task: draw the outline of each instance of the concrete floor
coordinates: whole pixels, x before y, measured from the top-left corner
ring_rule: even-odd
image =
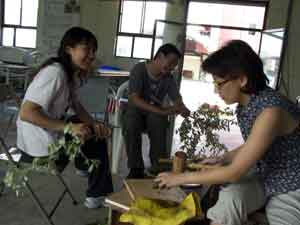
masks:
[[[91,209],[87,209],[83,204],[85,196],[85,190],[87,183],[87,178],[83,178],[76,175],[74,167],[71,162],[62,174],[74,194],[79,203],[78,205],[74,206],[69,196],[66,196],[57,210],[53,217],[53,220],[56,225],[105,225],[107,220],[108,212],[108,208]],[[4,193],[0,198],[0,225],[47,225],[47,224],[26,191],[24,196],[18,198],[11,190],[6,188]],[[46,208],[50,210],[63,189],[62,185],[58,181],[57,177],[49,175],[44,175],[36,173],[31,176],[31,182],[34,189],[46,207]],[[10,145],[14,145],[16,141],[16,132],[15,128],[11,128],[7,140]],[[4,119],[0,116],[2,124],[0,122],[0,134],[3,130],[3,123]],[[0,169],[3,173],[3,161]],[[0,182],[2,179],[0,176]]]
[[[79,203],[78,205],[74,206],[69,196],[64,199],[54,215],[53,220],[56,225],[107,225],[108,217],[108,208],[91,209],[87,209],[83,204],[85,196],[85,188],[87,184],[87,179],[75,175],[75,170],[73,165],[71,162],[63,173],[63,176]],[[15,193],[6,188],[4,194],[0,198],[0,225],[47,225],[47,224],[38,210],[26,191],[23,197],[16,197]],[[34,189],[48,210],[50,210],[63,189],[62,185],[58,181],[57,177],[49,175],[44,175],[36,173],[32,175],[31,179],[30,179]],[[252,221],[246,224],[264,225],[268,224],[264,215],[260,214],[256,214],[252,216]],[[10,130],[7,140],[11,146],[14,144],[16,139],[16,134],[15,129]],[[116,189],[120,189],[120,184],[114,184]],[[0,122],[0,134],[3,130],[3,127]],[[0,162],[0,172],[3,168],[3,163]],[[0,181],[1,179],[1,172],[0,174]]]

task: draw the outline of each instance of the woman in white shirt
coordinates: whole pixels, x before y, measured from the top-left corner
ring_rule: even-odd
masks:
[[[110,129],[106,127],[101,123],[94,120],[84,108],[79,101],[76,93],[80,85],[80,81],[86,79],[89,72],[91,70],[97,48],[97,41],[94,35],[89,31],[79,27],[73,27],[66,32],[61,41],[57,56],[49,59],[41,66],[27,90],[21,107],[19,117],[17,123],[17,144],[22,152],[22,156],[21,160],[30,162],[36,157],[44,157],[49,155],[48,150],[48,146],[56,140],[61,135],[67,123],[64,119],[66,111],[71,107],[78,118],[76,122],[71,124],[71,130],[85,142],[81,150],[87,157],[99,159],[102,163],[89,174],[88,188],[86,193],[87,197],[85,203],[88,208],[98,208],[103,202],[104,196],[113,191],[105,138],[111,134]],[[66,165],[68,158],[62,154],[57,163],[58,166]],[[82,168],[82,158],[75,158],[75,166]],[[90,138],[94,132],[97,138]]]

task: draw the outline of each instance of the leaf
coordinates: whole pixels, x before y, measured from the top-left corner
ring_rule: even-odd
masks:
[[[225,131],[229,131],[231,125],[236,124],[236,123],[232,117],[233,113],[231,109],[227,107],[223,110],[217,107],[209,107],[209,105],[204,104],[199,106],[197,110],[191,113],[190,117],[183,120],[181,125],[176,131],[176,133],[179,133],[181,144],[182,142],[181,149],[187,152],[188,157],[191,159],[203,154],[207,151],[214,155],[216,155],[225,150],[226,150],[226,146],[219,142],[219,136],[215,132],[221,130]]]
[[[49,156],[41,158],[35,158],[30,166],[26,168],[11,166],[8,169],[6,175],[4,179],[5,184],[9,187],[15,192],[17,196],[21,196],[26,183],[29,179],[29,173],[33,171],[41,171],[53,174],[56,174],[57,172],[55,161],[59,158],[62,153],[67,155],[70,160],[74,160],[77,155],[82,155],[85,159],[89,168],[90,172],[99,166],[100,161],[95,160],[91,160],[85,157],[85,156],[81,151],[81,147],[82,143],[78,137],[72,132],[70,125],[67,125],[64,130],[64,136],[48,146]]]

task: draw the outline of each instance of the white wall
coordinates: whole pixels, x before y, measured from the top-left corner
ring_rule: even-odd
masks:
[[[99,42],[100,52],[99,56],[102,63],[111,65],[118,66],[126,70],[130,70],[139,60],[119,57],[115,57],[114,55],[115,36],[116,38],[118,16],[119,12],[119,1],[104,1],[102,2],[98,0],[80,0],[81,8],[81,25],[92,30],[96,35]],[[168,4],[167,8],[166,19],[171,21],[184,22],[184,5],[182,0],[175,0],[173,4]]]
[[[81,25],[89,29],[94,32],[98,39],[99,45],[99,56],[101,63],[111,65],[118,66],[126,70],[130,69],[138,61],[132,59],[117,57],[113,57],[115,40],[117,29],[117,24],[119,8],[119,1],[104,1],[102,2],[98,0],[81,0]]]
[[[284,58],[283,71],[282,76],[284,80],[281,84],[281,88],[282,92],[288,95],[290,99],[294,100],[296,96],[300,95],[300,57],[300,46],[299,42],[300,38],[300,29],[299,25],[300,17],[300,0],[294,0],[294,4],[292,8],[291,19],[288,42],[286,53],[286,57]],[[277,13],[280,14],[280,8]]]
[[[268,29],[279,28],[285,26],[285,22],[287,17],[287,12],[288,4],[289,0],[270,0],[269,5],[269,7],[267,15],[267,22],[266,26]]]
[[[300,31],[298,23],[300,20],[300,0],[294,0],[293,2],[291,15],[288,14],[288,6],[289,0],[271,0],[270,3],[267,21],[267,29],[269,29],[285,27],[287,18],[289,16],[291,16],[291,18],[288,43],[282,69],[282,75],[283,81],[280,86],[280,91],[294,101],[296,96],[300,95],[300,91],[299,87],[300,83],[300,76],[298,75],[300,72],[300,47],[299,43],[300,37]]]

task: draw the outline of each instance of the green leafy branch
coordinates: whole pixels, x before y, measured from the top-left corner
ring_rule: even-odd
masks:
[[[17,196],[22,195],[23,193],[23,188],[25,187],[25,183],[29,180],[29,176],[31,172],[35,171],[48,173],[55,174],[59,172],[57,167],[55,163],[59,158],[62,153],[66,155],[70,161],[73,161],[77,155],[83,156],[85,160],[85,164],[89,165],[88,171],[90,172],[97,167],[98,167],[101,162],[98,160],[93,160],[89,159],[81,152],[81,148],[82,142],[79,137],[74,134],[71,129],[71,125],[69,123],[64,130],[64,135],[59,139],[53,143],[48,146],[49,156],[45,157],[39,157],[34,159],[31,165],[20,163],[18,168],[14,165],[10,165],[8,170],[4,179],[4,183],[13,190],[14,190]]]
[[[219,136],[215,131],[230,131],[230,126],[236,123],[233,117],[233,111],[229,108],[221,109],[216,106],[211,106],[206,103],[201,105],[197,110],[191,113],[190,117],[184,119],[181,125],[177,130],[176,133],[179,133],[181,143],[182,143],[181,149],[187,153],[188,158],[193,159],[200,158],[204,157],[207,152],[209,152],[211,156],[216,156],[223,151],[228,151],[225,145],[219,142]]]

